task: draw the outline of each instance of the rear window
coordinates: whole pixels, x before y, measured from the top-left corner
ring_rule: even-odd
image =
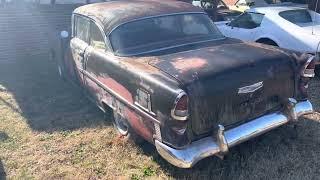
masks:
[[[312,21],[312,19],[310,14],[307,9],[303,9],[301,10],[292,10],[280,12],[279,15],[283,18],[291,22],[292,23],[297,24],[297,25],[301,23],[311,23]]]
[[[181,45],[185,43],[195,43],[199,41],[212,40],[223,37],[206,14],[183,14],[181,15],[170,15],[139,20],[138,20],[121,25],[112,32],[109,37],[114,51],[118,54],[137,54],[146,52],[177,45]]]

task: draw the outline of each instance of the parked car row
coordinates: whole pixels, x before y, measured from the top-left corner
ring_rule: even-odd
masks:
[[[71,77],[100,109],[110,116],[117,131],[124,139],[133,140],[144,139],[155,145],[156,149],[163,158],[174,165],[183,168],[190,168],[202,159],[214,155],[221,157],[227,154],[230,148],[285,124],[298,121],[300,116],[313,112],[313,108],[308,99],[307,89],[310,80],[314,75],[315,55],[282,49],[272,46],[247,42],[225,37],[207,15],[202,9],[183,2],[167,0],[122,0],[88,5],[77,8],[72,15],[72,34],[70,44],[71,54],[61,65],[60,74]],[[240,19],[251,15],[251,10],[232,22],[244,22]],[[255,22],[265,18],[258,16]]]
[[[319,57],[320,47],[320,14],[306,8],[294,7],[286,7],[282,6],[280,7],[265,7],[255,8],[248,10],[238,17],[231,21],[225,22],[217,22],[216,24],[219,29],[225,36],[239,39],[244,41],[257,42],[275,46],[296,51],[309,53]],[[320,67],[317,67],[318,74],[320,74]],[[318,60],[316,64],[320,64]]]

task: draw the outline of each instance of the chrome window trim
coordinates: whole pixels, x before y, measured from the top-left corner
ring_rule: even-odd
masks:
[[[179,15],[200,14],[204,14],[205,15],[209,18],[206,12],[180,12],[180,13],[176,13],[164,14],[153,16],[149,16],[135,19],[121,23],[114,27],[107,35],[108,40],[110,44],[110,48],[115,56],[120,56],[115,53],[115,52],[111,42],[110,36],[112,32],[121,26],[129,23],[142,20],[155,18],[160,17],[170,16]],[[225,39],[227,38],[218,30],[219,32],[223,37],[223,38],[212,39],[212,40],[201,41],[190,43],[183,44],[174,46],[170,46],[165,48],[160,48],[149,51],[144,52],[125,55],[121,55],[121,57],[133,56],[138,55],[159,51],[176,47],[179,47],[191,44],[200,43],[205,42],[218,40]],[[215,27],[215,25],[212,21],[212,25],[214,25]]]
[[[186,43],[178,45],[170,46],[167,47],[154,49],[155,50],[146,51],[138,53],[129,54],[125,55],[121,55],[121,57],[135,56],[144,54],[156,52],[169,49],[174,48],[185,46],[187,45],[198,44],[206,42],[208,42],[222,40],[226,39],[226,37],[222,37],[224,38],[213,39],[209,40],[205,40],[196,42]],[[118,56],[116,53],[115,56]]]
[[[93,18],[92,17],[83,15],[84,14],[73,13],[72,17],[77,16],[81,16],[86,18],[90,20],[90,26],[91,24],[91,22],[95,24],[99,29],[101,33],[103,36],[105,45],[106,45],[105,51],[109,51],[113,52],[114,51],[110,48],[111,46],[109,45],[111,45],[105,33],[104,28],[101,22],[97,20],[96,20]],[[91,30],[91,26],[90,28],[89,33],[90,34]],[[91,36],[90,35],[89,39],[90,42]],[[89,46],[91,46],[91,45],[89,41]],[[74,25],[75,27],[75,23],[74,21]]]
[[[155,18],[160,17],[170,16],[179,15],[197,14],[201,14],[208,15],[204,12],[179,12],[181,13],[176,13],[164,14],[152,16],[148,16],[140,18],[138,18],[128,21],[121,23],[115,26],[107,35],[109,37],[111,33],[119,27],[125,24],[127,24],[133,22],[142,20]]]
[[[89,32],[88,36],[89,36],[88,38],[89,42],[86,42],[89,46],[90,38],[90,18],[86,16],[82,15],[74,14],[72,15],[74,19],[73,25],[74,27],[73,38],[77,38],[83,41],[84,43],[85,41],[81,39],[78,37],[76,37],[77,32],[76,34],[77,29],[76,26],[77,26],[76,23],[77,18],[74,18],[78,16],[83,18],[88,21],[89,21]]]
[[[71,32],[72,30],[71,35],[71,40],[74,36],[75,26],[75,14],[72,14],[71,19],[72,24],[71,27]]]

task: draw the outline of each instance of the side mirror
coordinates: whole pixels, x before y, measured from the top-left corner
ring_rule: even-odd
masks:
[[[65,39],[69,37],[69,32],[67,31],[61,31],[60,33],[60,37],[61,39]]]

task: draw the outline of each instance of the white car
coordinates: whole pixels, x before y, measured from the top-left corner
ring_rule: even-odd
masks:
[[[281,47],[282,48],[319,55],[320,31],[320,14],[305,8],[297,7],[260,7],[251,9],[246,11],[237,18],[230,22],[220,22],[216,23],[217,26],[224,35],[228,37],[235,38],[245,41],[258,42]]]

